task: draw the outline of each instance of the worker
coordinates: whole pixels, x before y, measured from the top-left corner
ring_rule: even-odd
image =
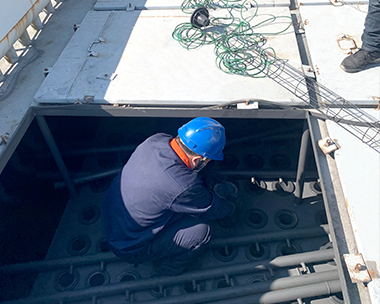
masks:
[[[343,70],[349,73],[353,73],[361,71],[365,69],[368,64],[380,63],[380,0],[369,0],[368,12],[366,17],[364,26],[365,26],[363,33],[361,37],[362,43],[362,48],[355,53],[345,58],[342,62],[340,66]]]
[[[146,139],[143,143],[139,145],[111,185],[106,194],[103,206],[103,212],[106,224],[107,240],[111,250],[118,256],[130,263],[137,264],[152,260],[157,273],[163,275],[177,275],[184,271],[203,254],[205,247],[211,237],[210,221],[226,217],[234,212],[235,208],[234,204],[217,196],[205,188],[197,173],[211,160],[223,161],[223,149],[225,145],[225,129],[219,122],[207,117],[198,117],[188,122],[178,129],[178,136],[174,138],[168,134],[158,133]]]

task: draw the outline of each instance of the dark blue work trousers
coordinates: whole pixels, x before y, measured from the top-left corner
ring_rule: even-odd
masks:
[[[369,4],[368,13],[365,20],[365,28],[362,37],[362,49],[363,49],[369,52],[380,52],[380,0],[369,0]]]
[[[204,245],[208,243],[211,238],[211,228],[209,224],[201,221],[200,219],[187,215],[175,217],[139,252],[131,256],[120,256],[130,263],[137,264],[153,260],[156,267],[157,272],[164,275],[176,275],[181,273],[201,257],[204,251]]]

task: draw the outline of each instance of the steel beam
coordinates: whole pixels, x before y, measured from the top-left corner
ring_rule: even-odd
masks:
[[[49,127],[44,117],[42,116],[36,116],[36,120],[44,137],[53,157],[64,180],[72,198],[77,198],[78,196],[75,186],[71,178],[67,168],[63,160],[55,141],[52,135]]]

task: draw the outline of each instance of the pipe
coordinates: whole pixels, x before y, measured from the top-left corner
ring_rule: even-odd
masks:
[[[297,173],[293,171],[263,171],[241,170],[218,170],[214,172],[219,174],[228,176],[232,176],[236,178],[247,178],[256,177],[273,179],[277,179],[279,176],[290,179],[295,179]],[[74,179],[74,184],[80,184],[91,181],[96,179],[105,178],[116,174],[123,168],[121,167],[119,168],[113,169],[99,173],[93,174],[86,176]],[[65,182],[56,182],[54,185],[56,189],[61,189],[65,187]],[[311,171],[308,175],[312,180],[318,178],[317,174]]]
[[[248,274],[266,270],[273,268],[281,268],[299,265],[302,263],[313,263],[330,261],[334,259],[334,253],[333,249],[315,251],[286,256],[279,256],[272,260],[259,261],[254,263],[252,262],[241,264],[230,265],[223,267],[212,268],[195,271],[176,276],[165,276],[155,277],[143,280],[122,282],[108,285],[97,286],[90,289],[85,289],[69,291],[65,291],[55,294],[43,296],[38,296],[12,301],[3,302],[3,304],[18,304],[27,302],[29,304],[58,303],[61,301],[69,300],[72,302],[89,299],[96,297],[105,297],[125,293],[126,290],[131,291],[148,290],[160,286],[179,285],[191,281],[196,280],[200,281],[214,278],[225,277],[225,275]]]
[[[231,246],[235,246],[255,243],[262,242],[271,242],[278,241],[286,239],[294,239],[315,237],[322,236],[329,234],[329,229],[328,225],[321,225],[320,227],[299,229],[297,230],[289,230],[270,232],[258,234],[225,238],[213,239],[209,242],[207,246],[214,248],[221,247],[226,245]]]
[[[207,244],[207,248],[216,248],[224,246],[235,246],[263,242],[269,242],[287,239],[306,238],[322,236],[329,233],[328,225],[322,225],[318,228],[310,228],[294,230],[272,232],[270,233],[263,233],[259,235],[237,237],[231,238],[221,238],[213,239]],[[87,265],[105,262],[115,262],[121,260],[111,252],[99,253],[95,255],[88,255],[65,258],[61,259],[36,261],[0,266],[0,271],[7,272],[17,272],[29,270],[51,270],[69,267],[72,265]]]
[[[209,304],[275,304],[289,301],[293,301],[298,299],[332,295],[336,293],[341,292],[342,288],[339,280],[334,280],[332,281],[327,281],[309,285],[305,286],[300,286],[281,290],[273,291],[261,294],[226,300],[225,301],[209,302]]]
[[[64,180],[72,198],[76,199],[78,195],[74,184],[72,180],[65,164],[60,153],[55,141],[52,135],[48,125],[44,117],[38,115],[35,117],[41,131],[50,150],[60,172]]]
[[[64,151],[62,151],[62,155],[65,157],[69,157],[86,155],[86,156],[90,154],[105,153],[109,153],[128,152],[132,152],[137,148],[137,144],[133,144],[129,145],[125,145],[116,147],[101,147],[95,148],[79,149]]]
[[[39,14],[50,1],[51,0],[34,0],[32,5],[30,0],[24,0],[22,1],[0,1],[0,10],[8,13],[6,20],[1,20],[5,22],[2,26],[2,30],[5,30],[6,32],[2,32],[0,38],[0,58],[2,58],[19,38],[26,30],[30,23],[34,21]]]
[[[215,172],[219,173],[219,174],[237,178],[249,178],[253,177],[260,178],[264,178],[277,179],[281,177],[285,179],[293,179],[293,181],[296,177],[296,172],[294,171],[276,171],[270,170],[272,171],[248,170],[216,170]],[[317,179],[318,177],[317,172],[306,172],[305,174],[305,178],[312,179]]]
[[[256,282],[253,284],[248,284],[240,286],[234,286],[230,288],[224,288],[192,293],[178,296],[168,297],[153,301],[152,300],[139,302],[139,304],[201,304],[212,301],[219,301],[251,295],[262,294],[272,291],[287,289],[295,287],[303,287],[302,290],[310,289],[310,285],[330,281],[339,280],[339,275],[337,269],[328,271],[282,278],[277,279],[270,281]],[[245,303],[251,303],[250,301]]]
[[[108,252],[104,253],[100,253],[92,255],[75,256],[67,258],[58,259],[50,260],[45,260],[35,261],[23,263],[13,264],[0,266],[0,272],[21,272],[31,270],[37,270],[41,271],[62,269],[63,268],[68,268],[72,266],[81,266],[95,264],[103,262],[107,262],[107,263],[120,261],[121,259],[113,254],[112,252]]]
[[[295,188],[294,194],[295,198],[295,203],[298,205],[302,203],[302,199],[305,179],[305,173],[307,157],[309,150],[309,146],[310,132],[307,121],[305,119],[304,126],[304,130],[302,135],[300,148],[298,165],[297,172]]]
[[[75,178],[71,181],[76,185],[82,184],[84,183],[93,181],[93,180],[105,178],[111,176],[116,175],[120,172],[121,168],[122,167],[110,170],[101,172],[100,173],[96,173],[86,176]],[[67,184],[65,180],[64,182],[58,182],[54,183],[54,187],[56,190],[61,189],[68,185]]]

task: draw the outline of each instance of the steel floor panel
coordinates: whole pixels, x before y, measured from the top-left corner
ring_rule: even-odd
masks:
[[[304,5],[299,8],[304,23],[304,27],[314,69],[318,82],[319,82],[344,98],[355,104],[369,104],[378,105],[378,98],[380,95],[380,72],[377,65],[370,65],[369,68],[361,72],[353,74],[344,72],[340,67],[342,60],[347,56],[347,52],[352,42],[340,38],[342,34],[352,38],[359,49],[361,46],[361,39],[366,13],[365,9],[359,10],[354,6],[343,5],[335,7],[331,5],[326,6],[322,5]]]
[[[272,101],[297,102],[297,98],[270,79],[256,79],[224,73],[216,67],[213,46],[207,45],[195,50],[189,51],[183,48],[172,37],[172,32],[178,24],[189,21],[189,16],[178,10],[145,10],[128,12],[89,12],[54,66],[51,73],[45,79],[35,96],[35,101],[43,103],[72,103],[79,102],[121,104],[190,105],[213,104],[237,100],[256,99],[264,99]],[[300,68],[301,64],[294,32],[292,25],[286,32],[279,35],[267,36],[267,45],[274,48],[278,57],[287,59],[294,66]],[[258,15],[252,22],[259,22],[274,16],[290,16],[289,8],[284,7],[260,8]],[[276,32],[286,28],[291,20],[280,18],[256,28],[258,32]],[[99,36],[106,41],[96,44],[92,44]],[[89,56],[89,50],[97,53],[96,57]],[[224,16],[225,12],[212,12],[212,14]]]

